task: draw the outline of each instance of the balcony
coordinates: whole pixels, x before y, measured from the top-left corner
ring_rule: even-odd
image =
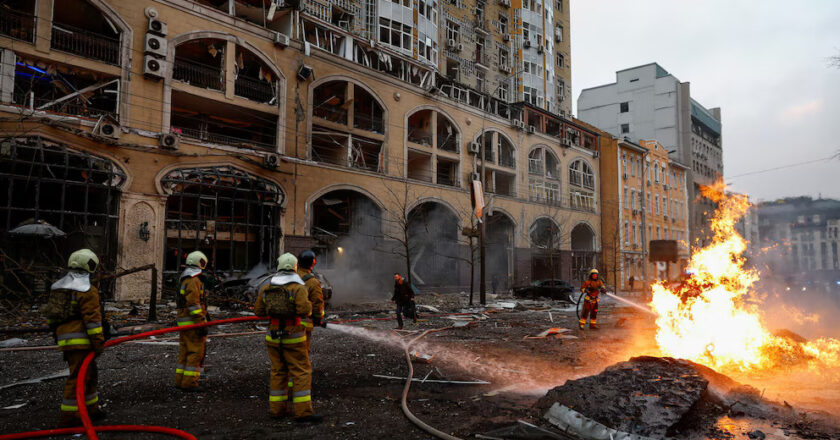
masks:
[[[482,66],[480,67],[489,68],[490,64],[490,59],[489,54],[485,51],[476,51],[474,60],[476,64]]]
[[[274,148],[273,144],[255,141],[250,139],[246,139],[197,129],[176,126],[172,125],[172,131],[175,133],[180,133],[182,137],[210,143],[230,146],[247,147],[254,146],[262,149],[266,149],[270,150]]]
[[[477,17],[474,22],[475,30],[479,32],[486,34],[484,35],[489,35],[490,29],[489,21],[482,17]]]
[[[114,38],[77,28],[65,24],[57,23],[52,26],[51,48],[55,50],[65,52],[87,58],[104,62],[113,65],[119,65],[120,53],[120,43],[119,38]]]
[[[173,71],[173,79],[197,87],[220,91],[224,91],[224,74],[220,68],[190,61],[182,58],[176,58]]]
[[[236,78],[235,85],[235,95],[243,98],[262,103],[271,104],[276,104],[276,83],[252,78],[241,74]]]
[[[35,40],[35,18],[33,15],[7,8],[0,8],[0,34],[19,40],[33,43]]]

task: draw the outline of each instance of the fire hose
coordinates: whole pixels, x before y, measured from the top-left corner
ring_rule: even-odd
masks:
[[[407,403],[407,396],[412,382],[413,372],[414,372],[409,349],[411,345],[428,334],[452,328],[453,327],[444,327],[446,328],[433,329],[427,330],[407,343],[404,350],[409,369],[401,400],[401,407],[406,417],[416,425],[428,433],[438,438],[446,440],[461,440],[461,439],[443,432],[425,423],[414,415],[409,409]]]
[[[164,427],[144,425],[112,425],[94,426],[90,418],[85,401],[84,379],[95,355],[92,351],[84,360],[79,370],[76,392],[76,398],[80,417],[84,426],[0,435],[0,440],[7,440],[46,437],[62,435],[84,434],[91,440],[98,440],[97,432],[145,432],[169,435],[188,440],[198,440],[192,435],[179,429]],[[122,337],[106,341],[104,348],[111,347],[126,342],[158,335],[218,325],[243,322],[267,320],[268,318],[254,316],[225,319],[190,325],[164,328]],[[406,347],[406,355],[409,361],[409,379],[404,390],[402,407],[407,417],[420,427],[430,433],[444,439],[451,440],[459,440],[427,425],[415,417],[407,408],[406,398],[410,385],[413,371],[408,350],[408,346],[429,333],[444,330],[443,329],[428,330],[411,341]],[[336,323],[388,319],[393,318],[374,318],[368,319],[337,321],[330,321]],[[438,316],[465,315],[470,313],[455,313],[429,316]]]

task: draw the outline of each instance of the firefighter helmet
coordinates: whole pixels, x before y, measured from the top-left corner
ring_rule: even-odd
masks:
[[[194,251],[187,255],[186,262],[186,266],[192,266],[197,267],[203,269],[207,266],[208,259],[204,253],[200,251]]]
[[[316,261],[316,257],[313,251],[308,249],[301,252],[297,257],[298,261],[298,266],[305,269],[312,269]]]
[[[89,273],[94,273],[99,264],[99,260],[95,253],[89,249],[82,249],[76,251],[71,254],[68,260],[68,268],[87,271]]]
[[[288,271],[295,271],[297,268],[298,259],[292,254],[290,253],[285,253],[279,257],[277,261],[278,265],[277,270],[279,271],[283,270]]]
[[[598,270],[593,268],[593,269],[590,270],[589,273],[590,276],[594,274],[599,274],[599,271]]]

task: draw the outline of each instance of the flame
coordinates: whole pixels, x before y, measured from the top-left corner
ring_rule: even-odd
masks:
[[[735,229],[736,222],[749,210],[750,204],[746,196],[726,194],[724,184],[719,182],[711,186],[701,188],[701,195],[719,204],[710,226],[714,235],[711,244],[699,250],[695,249],[688,263],[687,272],[691,274],[678,287],[670,287],[660,282],[652,286],[651,309],[658,314],[656,341],[663,355],[687,359],[721,371],[740,372],[759,371],[801,365],[813,368],[835,368],[840,366],[840,340],[827,338],[801,343],[773,335],[762,321],[759,305],[761,296],[750,288],[760,279],[757,271],[743,268],[745,261],[742,255],[748,246]]]

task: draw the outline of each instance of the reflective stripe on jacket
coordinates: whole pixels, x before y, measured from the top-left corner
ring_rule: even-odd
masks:
[[[64,290],[66,294],[74,296],[71,304],[74,308],[78,306],[79,315],[58,326],[56,332],[59,349],[63,351],[74,350],[90,350],[96,347],[102,347],[104,343],[104,337],[102,325],[102,317],[98,289],[92,286],[87,292],[80,292]]]

